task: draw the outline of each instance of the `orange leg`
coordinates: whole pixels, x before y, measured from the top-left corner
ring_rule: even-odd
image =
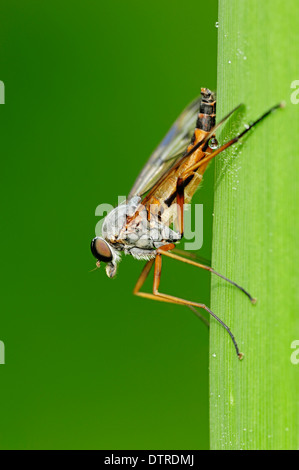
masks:
[[[202,309],[206,311],[214,318],[226,329],[232,340],[237,354],[239,359],[243,359],[243,354],[239,352],[239,348],[233,335],[228,326],[219,318],[204,304],[186,300],[181,298],[158,292],[161,277],[162,261],[162,254],[169,254],[168,251],[174,248],[174,244],[170,244],[162,247],[157,250],[157,254],[155,260],[152,260],[148,261],[143,270],[137,282],[134,290],[134,294],[146,298],[156,300],[164,302],[177,304],[181,305],[185,305],[189,307],[196,307]],[[153,293],[139,292],[146,279],[153,265],[154,261],[155,261],[154,276],[153,289]]]
[[[259,118],[250,125],[241,133],[234,138],[229,141],[213,152],[208,155],[200,161],[194,164],[192,167],[188,168],[188,172],[197,171],[199,167],[207,163],[216,156],[226,149],[240,140],[245,135],[254,127],[260,122],[276,110],[285,106],[286,105],[282,102],[271,108],[266,112]],[[204,141],[199,142],[184,156],[187,157],[194,153],[204,142],[205,144],[202,150],[206,151],[208,147],[208,142],[210,137],[214,134],[216,130],[238,107],[230,113],[212,129],[208,136],[205,137]]]
[[[203,257],[197,255],[196,253],[192,252],[187,252],[187,251],[176,248],[172,251],[172,252],[182,256],[186,258],[186,257],[189,258],[196,260],[201,263],[208,265],[211,264],[211,261]]]
[[[250,300],[254,304],[256,303],[256,299],[253,298],[248,291],[233,281],[229,279],[223,275],[217,272],[212,268],[203,264],[199,263],[170,252],[168,251],[174,248],[174,244],[172,248],[165,249],[165,247],[161,247],[161,253],[172,258],[198,267],[206,270],[220,277],[236,287],[242,291]],[[181,237],[183,237],[184,227],[184,178],[179,177],[177,183],[177,190],[176,194],[178,211],[178,217]],[[199,162],[195,165],[198,165],[202,162]],[[191,173],[188,169],[188,175]]]
[[[252,297],[248,291],[247,291],[242,287],[233,281],[229,279],[223,275],[219,273],[209,266],[202,264],[175,254],[168,251],[164,251],[160,254],[162,254],[169,257],[192,265],[208,271],[216,275],[225,280],[239,289],[248,297],[253,304],[257,303],[256,302],[256,299]]]
[[[205,269],[231,283],[245,293],[254,304],[256,300],[243,288],[212,269],[211,267],[204,265],[169,252],[175,248],[175,245],[170,244],[162,247],[157,250],[156,258],[147,262],[135,286],[134,293],[139,296],[152,299],[175,304],[186,305],[194,311],[194,306],[206,311],[212,316],[226,329],[232,340],[239,358],[242,359],[243,355],[239,351],[238,346],[233,335],[228,326],[213,313],[208,307],[203,304],[160,293],[158,290],[161,277],[162,259],[162,255]],[[251,129],[275,110],[285,105],[281,103],[270,109],[240,134],[216,150],[211,153],[188,169],[188,174],[195,172],[203,165],[207,164],[211,159],[238,141]],[[178,217],[180,233],[183,235],[183,229],[184,225],[183,218],[184,192],[184,180],[187,175],[187,173],[178,179],[177,186]],[[184,156],[186,158],[196,151],[200,146],[204,144],[203,151],[208,150],[208,141],[215,131],[238,107],[237,107],[213,128],[204,141],[199,142]],[[139,292],[146,279],[154,263],[155,260],[153,293]]]
[[[239,141],[245,135],[254,127],[260,122],[268,116],[275,111],[280,108],[284,108],[285,104],[286,103],[282,102],[269,109],[261,116],[255,121],[247,127],[244,131],[216,150],[188,169],[188,171],[197,171],[200,166],[206,164],[224,150]],[[203,140],[199,142],[187,152],[187,154],[183,157],[186,158],[193,154],[199,147],[203,146],[202,150],[205,152],[208,148],[209,144],[209,140],[214,134],[216,130],[224,122],[241,106],[239,105],[234,109],[223,119],[217,124]]]

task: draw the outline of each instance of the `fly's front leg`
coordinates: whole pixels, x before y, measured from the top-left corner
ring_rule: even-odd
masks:
[[[154,281],[153,284],[153,294],[151,295],[149,294],[145,295],[149,298],[154,298],[154,299],[171,303],[195,307],[202,309],[206,311],[217,321],[225,328],[231,338],[235,348],[237,355],[240,360],[243,358],[243,354],[239,350],[237,343],[229,327],[215,314],[204,304],[196,302],[191,301],[159,292],[159,288],[161,276],[162,264],[162,255],[173,249],[174,245],[170,244],[162,247],[157,250],[157,255],[155,259]]]
[[[134,289],[133,292],[133,294],[138,295],[143,294],[139,292],[149,274],[151,269],[154,262],[154,258],[146,263],[138,279]]]
[[[140,290],[142,287],[149,274],[154,263],[155,259],[151,259],[153,260],[148,261],[144,267],[138,279],[134,289],[133,294],[138,296],[141,297],[149,299],[156,300],[169,303],[169,301],[165,299],[159,298],[153,294],[151,293],[141,292]]]
[[[198,170],[203,160],[196,163],[179,177],[177,181],[176,196],[177,200],[178,212],[178,216],[180,231],[181,238],[183,237],[184,227],[184,183],[191,175],[200,176],[194,171]],[[244,293],[250,300],[254,304],[256,303],[256,299],[252,297],[250,293],[238,284],[219,273],[209,266],[196,262],[173,253],[169,253],[170,250],[161,248],[161,253],[165,255],[178,260],[198,267],[206,270],[214,274],[228,282],[236,287]],[[211,157],[216,153],[221,150],[221,148],[217,150],[219,151],[211,152],[210,157],[206,157],[204,160]],[[227,146],[231,145],[228,142]]]
[[[241,286],[240,285],[221,274],[216,271],[211,267],[192,260],[167,251],[163,251],[162,254],[166,256],[177,260],[200,268],[210,272],[214,274],[228,282],[239,289],[240,290],[249,298],[252,304],[256,304],[256,299],[252,297],[250,293]]]
[[[157,254],[155,259],[148,261],[143,269],[134,289],[133,293],[138,296],[158,301],[175,304],[190,306],[193,311],[195,307],[205,310],[223,326],[227,331],[232,340],[238,356],[240,360],[243,358],[243,354],[239,350],[238,346],[235,339],[228,326],[209,309],[206,305],[161,293],[158,290],[160,284],[162,265],[162,260],[161,255],[175,248],[175,244],[168,244],[158,249]],[[154,262],[155,262],[153,293],[139,292],[149,274]]]
[[[171,302],[170,300],[157,296],[152,293],[140,292],[140,290],[142,287],[150,272],[152,267],[155,260],[153,260],[155,259],[148,261],[144,267],[138,279],[132,294],[145,298],[147,298],[153,300],[160,301],[168,303],[174,303],[176,302]],[[188,306],[198,318],[202,320],[205,325],[209,327],[209,323],[204,316],[199,313],[193,306],[188,305]],[[171,249],[173,249],[175,245],[171,245]],[[160,271],[160,277],[161,275],[161,269]]]

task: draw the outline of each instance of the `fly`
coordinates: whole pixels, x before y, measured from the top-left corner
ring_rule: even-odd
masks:
[[[229,327],[204,304],[161,293],[159,289],[162,269],[162,257],[168,257],[208,271],[220,277],[240,290],[255,304],[255,299],[241,286],[217,272],[211,267],[194,260],[195,255],[175,249],[176,245],[183,237],[184,229],[184,204],[190,203],[203,178],[204,173],[210,161],[226,149],[237,142],[257,124],[278,108],[283,107],[283,102],[271,108],[241,133],[220,147],[215,136],[216,131],[240,106],[236,107],[216,125],[216,97],[208,88],[202,88],[200,97],[193,101],[183,112],[173,125],[165,137],[149,159],[136,180],[126,200],[107,215],[102,226],[102,237],[93,238],[90,249],[97,260],[96,266],[100,267],[101,262],[106,263],[106,273],[111,278],[115,276],[122,253],[131,255],[137,259],[147,260],[134,289],[134,294],[145,298],[187,306],[203,319],[204,319],[195,308],[204,309],[226,329],[234,345],[238,358],[242,360],[243,356]],[[152,294],[141,291],[143,285],[154,265],[154,277]],[[169,224],[174,222],[177,230],[171,229]]]

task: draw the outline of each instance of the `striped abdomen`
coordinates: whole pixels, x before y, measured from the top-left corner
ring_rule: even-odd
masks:
[[[216,118],[216,102],[214,94],[210,90],[206,88],[201,88],[201,97],[200,108],[196,125],[196,128],[203,131],[208,132],[215,126]]]

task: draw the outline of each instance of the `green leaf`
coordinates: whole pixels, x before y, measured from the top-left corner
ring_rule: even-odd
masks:
[[[244,111],[232,117],[217,136],[222,144],[244,129],[244,124],[253,120],[281,100],[285,100],[287,107],[278,110],[257,126],[243,141],[242,145],[236,145],[218,157],[216,162],[215,199],[212,265],[216,270],[245,287],[258,301],[254,307],[242,292],[214,276],[212,280],[211,309],[230,326],[244,356],[243,361],[239,361],[227,332],[215,320],[211,320],[210,357],[210,420],[212,449],[299,449],[299,365],[291,363],[292,342],[299,339],[299,274],[298,213],[299,203],[298,186],[299,164],[299,105],[291,102],[296,96],[296,90],[290,87],[299,76],[299,0],[219,0],[219,29],[217,114],[219,119],[239,103],[245,103]]]

